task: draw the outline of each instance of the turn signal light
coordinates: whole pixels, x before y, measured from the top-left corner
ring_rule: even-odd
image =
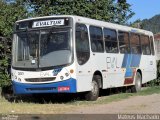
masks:
[[[74,71],[72,68],[70,71],[71,74],[75,72]]]

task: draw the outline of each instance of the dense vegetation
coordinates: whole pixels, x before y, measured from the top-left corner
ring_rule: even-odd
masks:
[[[131,11],[130,6],[127,2],[126,4],[126,0],[86,0],[54,0],[56,1],[51,0],[47,0],[44,5],[44,0],[33,0],[27,4],[34,10],[34,16],[38,16],[51,15],[55,14],[57,15],[62,14],[66,14],[77,15],[91,18],[101,20],[119,23],[125,23],[134,13]]]
[[[25,18],[26,16],[27,10],[21,5],[19,4],[23,4],[19,1],[12,3],[7,3],[4,1],[0,0],[0,36],[3,36],[0,39],[0,87],[7,87],[11,85],[10,75],[9,73],[10,69],[11,53],[11,39],[8,39],[12,37],[13,27],[14,22],[18,19]],[[7,38],[4,38],[5,37]]]
[[[11,84],[9,71],[10,71],[9,67],[10,69],[11,54],[11,40],[9,39],[7,39],[0,37],[0,87],[3,87],[1,86],[5,87],[10,85]]]
[[[8,0],[0,0],[0,36],[12,38],[13,28],[15,21],[16,21],[20,19],[31,17],[41,16],[52,15],[69,14],[83,16],[101,20],[124,24],[127,22],[127,21],[134,13],[131,11],[130,6],[126,1],[126,0],[78,0],[46,0],[48,1],[40,0],[11,0],[9,3]],[[10,78],[10,77],[8,73],[8,67],[10,66],[11,52],[10,48],[11,46],[11,39],[4,39],[4,41],[3,42],[1,38],[0,45],[0,87],[5,87],[11,85]]]

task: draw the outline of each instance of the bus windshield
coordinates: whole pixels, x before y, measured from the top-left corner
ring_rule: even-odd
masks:
[[[26,32],[22,31],[18,32],[14,34],[13,47],[13,65],[14,67],[29,68],[35,68],[52,67],[56,66],[65,65],[71,63],[72,58],[71,45],[71,40],[70,35],[71,37],[71,32],[70,28],[60,27],[62,28],[55,28],[36,30],[31,30]]]

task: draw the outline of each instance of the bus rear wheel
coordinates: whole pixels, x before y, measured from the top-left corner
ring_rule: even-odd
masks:
[[[96,78],[98,77],[94,76],[91,84],[91,91],[87,92],[85,95],[85,99],[88,101],[93,101],[97,100],[97,99],[99,96],[99,86],[98,82]]]
[[[141,90],[142,82],[142,77],[140,73],[138,71],[136,74],[135,80],[135,84],[132,88],[131,91],[134,92],[139,92]]]

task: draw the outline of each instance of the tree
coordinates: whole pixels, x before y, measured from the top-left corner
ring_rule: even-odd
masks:
[[[20,1],[22,0],[18,0],[11,2],[7,2],[4,0],[0,0],[0,34],[0,87],[5,88],[3,87],[10,86],[11,84],[10,75],[9,73],[11,57],[11,39],[9,39],[3,38],[6,37],[11,37],[13,32],[13,28],[15,21],[17,21],[19,19],[26,18],[27,16],[27,10],[24,6],[24,3]],[[2,35],[3,37],[1,37]]]
[[[115,22],[120,23],[122,24],[127,22],[125,21],[127,21],[136,13],[132,12],[131,8],[130,10],[131,5],[126,2],[126,0],[118,0],[116,5],[115,12],[117,16],[116,19],[117,21]]]
[[[126,1],[127,0],[118,0],[118,2],[115,2],[115,0],[45,0],[47,1],[41,0],[31,0],[26,4],[29,4],[32,9],[33,16],[38,16],[55,15],[59,15],[61,14],[66,15],[70,14],[73,15],[77,15],[91,18],[101,20],[118,23],[126,23],[127,20],[132,17],[134,13],[131,11],[130,6]]]
[[[9,71],[10,61],[9,63],[11,56],[11,40],[9,39],[3,38],[5,37],[0,37],[0,87],[5,87],[11,85],[11,83]]]
[[[1,7],[0,12],[0,33],[1,35],[7,37],[5,36],[10,37],[13,31],[13,27],[16,20],[17,21],[19,19],[26,18],[28,14],[27,15],[27,10],[24,6],[24,3],[19,0],[13,1],[15,2],[8,3],[4,0],[2,0],[4,1],[0,0],[0,9]]]
[[[131,26],[133,26],[131,27],[142,29],[143,25],[142,27],[142,21],[139,19],[138,19],[129,25]]]

